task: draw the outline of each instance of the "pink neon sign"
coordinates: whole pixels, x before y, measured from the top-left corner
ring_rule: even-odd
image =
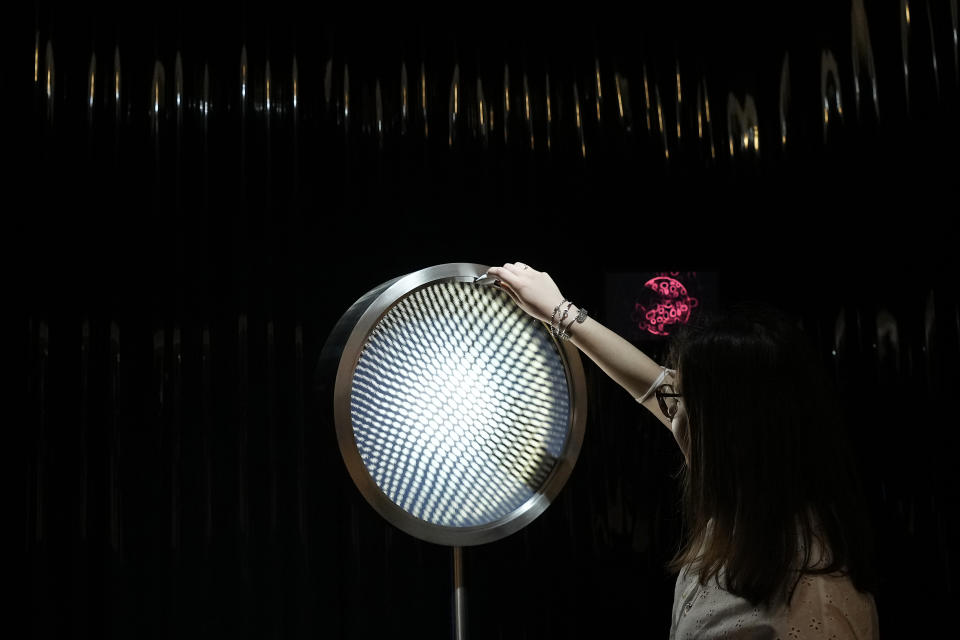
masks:
[[[637,328],[650,334],[664,336],[669,335],[672,326],[689,322],[691,311],[699,305],[699,300],[689,295],[686,286],[675,277],[679,272],[654,276],[643,285],[649,292],[643,303],[637,302],[631,317]]]

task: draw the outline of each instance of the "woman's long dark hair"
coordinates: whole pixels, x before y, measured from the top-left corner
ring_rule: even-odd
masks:
[[[684,543],[669,565],[675,571],[688,566],[699,572],[702,585],[724,571],[723,587],[755,604],[772,602],[782,595],[789,602],[801,573],[847,573],[859,591],[876,590],[871,525],[836,393],[812,343],[795,318],[763,303],[744,303],[685,330],[673,341],[669,361],[678,371],[678,384],[689,422],[689,457],[683,473]],[[810,552],[816,541],[829,553],[820,565]]]

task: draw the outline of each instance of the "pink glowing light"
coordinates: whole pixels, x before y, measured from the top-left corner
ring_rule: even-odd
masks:
[[[699,299],[690,296],[684,284],[672,276],[680,274],[674,272],[670,275],[661,275],[648,280],[643,287],[649,291],[644,303],[637,302],[631,316],[632,320],[640,330],[655,335],[665,336],[670,334],[671,328],[675,325],[685,324],[689,322],[691,311],[699,305]]]

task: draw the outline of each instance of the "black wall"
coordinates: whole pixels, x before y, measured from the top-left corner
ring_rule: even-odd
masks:
[[[749,298],[776,303],[802,317],[843,393],[845,417],[855,435],[880,543],[882,587],[877,596],[884,636],[924,635],[929,612],[952,602],[957,499],[951,472],[957,449],[952,401],[960,368],[956,257],[958,75],[954,17],[947,3],[913,2],[903,56],[899,2],[867,3],[878,98],[854,102],[850,4],[823,2],[772,9],[759,2],[712,8],[638,5],[639,16],[584,6],[582,14],[419,16],[361,8],[334,16],[287,4],[241,5],[230,14],[192,5],[61,7],[40,1],[2,27],[15,52],[3,75],[13,160],[6,191],[14,345],[15,477],[23,481],[13,502],[25,572],[13,586],[27,599],[19,614],[35,637],[441,637],[450,634],[451,550],[415,540],[387,524],[364,502],[345,472],[313,367],[334,322],[365,291],[394,277],[440,263],[524,261],[553,274],[566,294],[609,324],[607,276],[627,272],[693,271],[714,277],[716,305]],[[590,410],[582,456],[558,500],[532,525],[503,541],[464,550],[471,634],[478,638],[595,637],[625,629],[661,637],[668,630],[673,581],[663,568],[678,544],[676,473],[681,462],[671,436],[589,362]],[[728,94],[755,100],[760,150],[729,144]],[[825,126],[820,63],[827,48],[837,61],[842,111],[829,91]],[[781,139],[781,69],[788,52],[787,142]],[[697,93],[704,83],[711,124],[699,133]],[[407,66],[409,113],[402,113],[401,63]],[[449,111],[455,65],[459,75],[456,118]],[[511,114],[504,116],[504,69],[508,64]],[[426,74],[426,121],[419,98],[421,63]],[[246,99],[242,98],[241,51],[247,52]],[[524,113],[524,73],[532,105],[529,125]],[[646,340],[642,347],[659,356],[667,343]],[[115,51],[120,59],[120,100],[115,99]],[[93,101],[89,99],[90,54],[95,54]],[[477,78],[486,102],[480,122]]]

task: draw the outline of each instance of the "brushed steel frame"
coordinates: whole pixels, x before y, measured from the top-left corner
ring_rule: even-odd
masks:
[[[521,505],[505,516],[486,524],[467,527],[452,527],[433,524],[408,513],[389,499],[372,478],[362,460],[354,438],[350,407],[353,374],[369,334],[385,314],[402,299],[429,285],[444,281],[471,282],[487,271],[488,267],[470,263],[449,263],[426,268],[396,279],[383,290],[359,317],[344,345],[337,369],[334,391],[334,418],[338,444],[347,469],[357,488],[372,507],[390,523],[409,534],[426,541],[447,546],[473,546],[501,539],[523,528],[541,514],[560,491],[571,473],[582,446],[587,410],[587,397],[584,371],[577,348],[568,342],[555,340],[564,366],[570,398],[570,423],[564,448],[555,466],[538,491]]]

